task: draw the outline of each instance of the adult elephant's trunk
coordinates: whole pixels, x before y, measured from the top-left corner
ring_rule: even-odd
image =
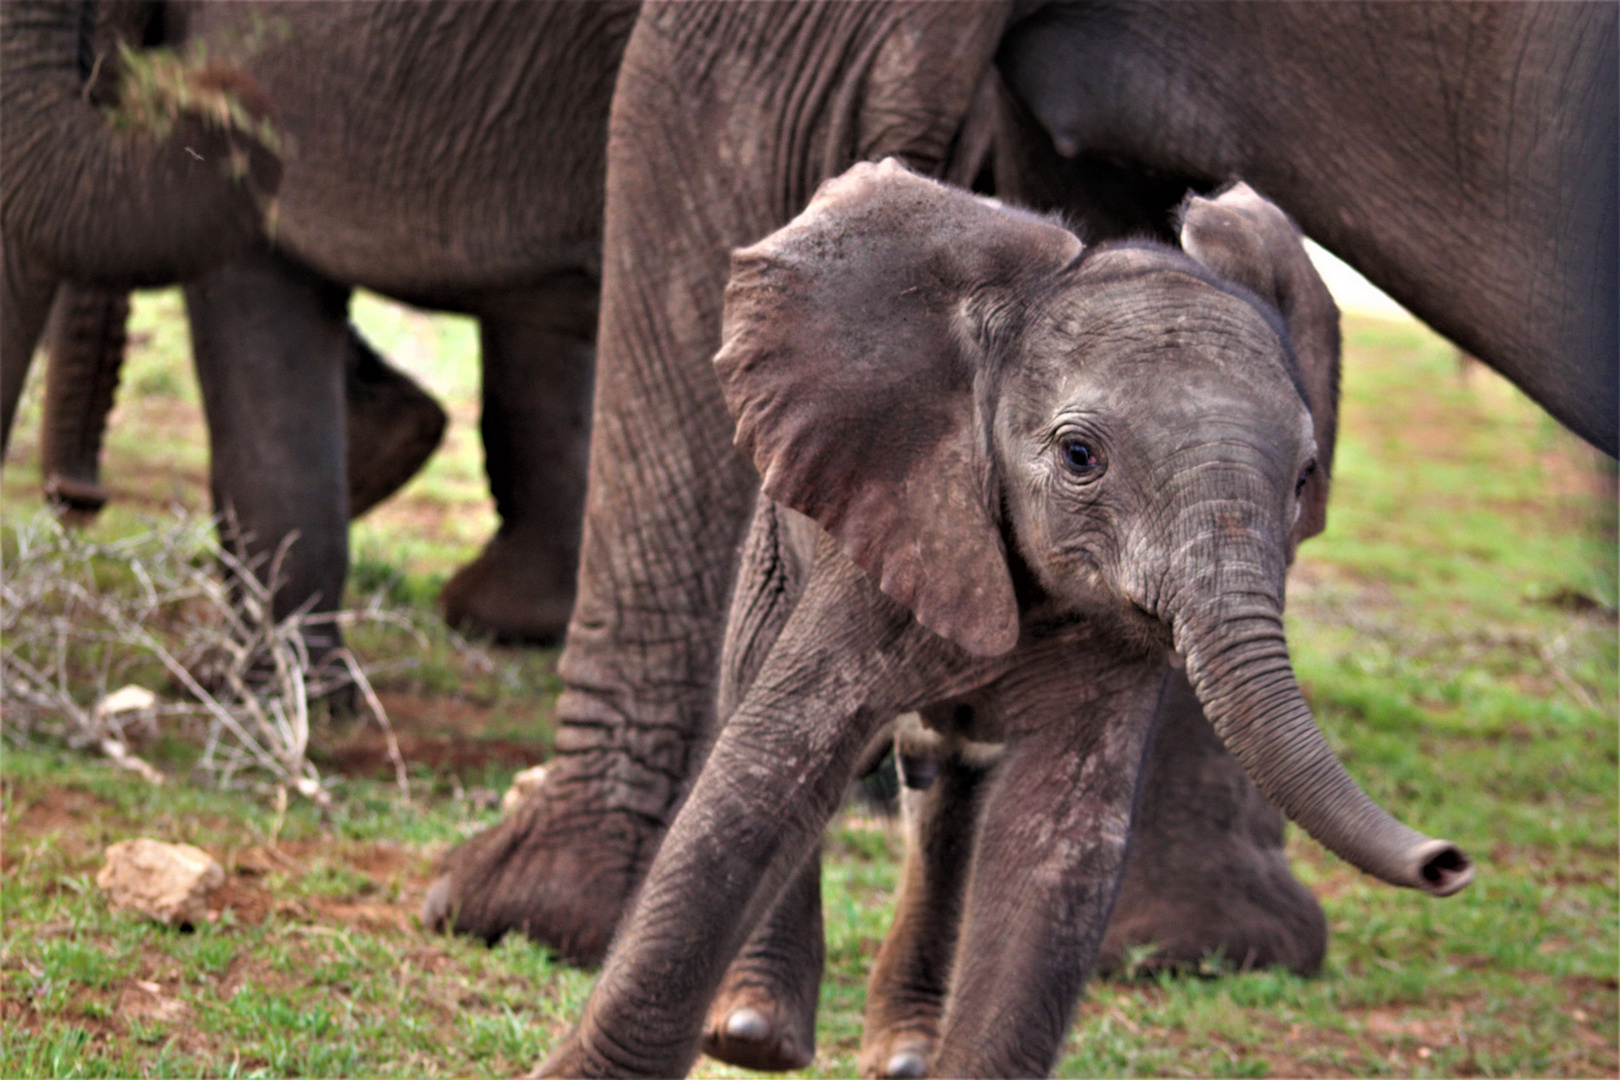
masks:
[[[1264,793],[1312,836],[1355,866],[1390,883],[1444,896],[1464,888],[1473,877],[1469,858],[1451,842],[1429,838],[1401,824],[1371,800],[1344,769],[1316,725],[1298,685],[1289,659],[1281,617],[1281,557],[1265,559],[1251,533],[1225,524],[1224,536],[1191,545],[1183,550],[1200,568],[1195,585],[1167,604],[1178,650],[1185,656],[1188,676],[1216,732]]]
[[[153,73],[144,107],[127,111],[126,123],[115,127],[86,100],[87,78],[98,59],[89,47],[94,21],[93,3],[10,0],[0,7],[0,47],[5,75],[0,99],[0,153],[6,165],[0,184],[0,220],[8,245],[17,244],[59,277],[132,286],[164,283],[189,277],[241,250],[259,232],[263,206],[280,182],[280,163],[264,142],[268,106],[244,74],[220,66],[189,72],[177,64]]]

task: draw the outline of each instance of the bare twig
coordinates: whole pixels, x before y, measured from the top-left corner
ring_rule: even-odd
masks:
[[[180,701],[155,702],[141,716],[199,717],[206,729],[199,769],[221,786],[246,780],[264,790],[299,793],[325,808],[332,800],[308,754],[312,698],[355,683],[386,735],[402,797],[409,797],[405,766],[388,720],[358,658],[347,649],[337,651],[338,669],[322,657],[323,671],[313,671],[307,636],[331,636],[326,627],[375,618],[400,626],[409,621],[374,604],[361,613],[311,614],[308,604],[281,620],[274,617],[275,590],[294,535],[278,546],[263,577],[239,543],[229,548],[216,541],[212,522],[181,518],[119,542],[95,543],[42,514],[7,527],[15,552],[0,579],[0,691],[4,697],[4,728],[15,739],[38,733],[62,738],[71,746],[97,749],[122,766],[154,780],[163,775],[131,752],[115,709],[101,708],[110,687],[130,682],[130,673],[157,664],[183,695]],[[227,522],[226,535],[241,537],[233,522]]]

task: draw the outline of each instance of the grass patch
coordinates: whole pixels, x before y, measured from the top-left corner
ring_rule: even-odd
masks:
[[[1295,831],[1289,844],[1297,874],[1323,900],[1333,932],[1324,974],[1309,981],[1278,973],[1093,982],[1058,1070],[1062,1076],[1615,1075],[1617,1026],[1615,474],[1493,374],[1460,368],[1450,347],[1414,325],[1349,318],[1341,444],[1328,532],[1301,549],[1287,615],[1295,663],[1327,735],[1372,795],[1421,829],[1456,840],[1479,860],[1477,884],[1446,902],[1374,884]],[[532,1066],[577,1016],[591,980],[521,939],[490,948],[422,933],[413,918],[439,852],[494,819],[493,802],[514,771],[547,755],[556,685],[554,652],[503,649],[381,625],[354,632],[414,770],[410,807],[394,798],[379,741],[362,725],[326,724],[311,749],[324,773],[344,776],[329,816],[295,802],[281,821],[254,796],[175,784],[159,789],[51,745],[4,749],[0,872],[0,1075],[510,1075]],[[356,306],[368,337],[448,403],[452,435],[426,473],[353,529],[357,583],[426,616],[439,585],[494,528],[477,445],[476,332],[466,320],[426,318],[364,298]],[[205,459],[174,293],[136,302],[137,349],[115,417],[105,473],[117,502],[98,529],[125,536],[151,508],[206,504]],[[856,815],[832,831],[823,879],[829,955],[813,1077],[853,1073],[866,973],[890,918],[900,845],[890,825]],[[198,844],[229,872],[212,920],[188,935],[109,913],[92,883],[105,845],[138,834]],[[29,388],[5,480],[6,515],[34,503],[38,391]],[[182,772],[181,758],[155,746],[151,759]],[[741,1075],[705,1059],[700,1075]]]

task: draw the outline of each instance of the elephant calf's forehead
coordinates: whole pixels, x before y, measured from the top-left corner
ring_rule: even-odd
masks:
[[[1276,329],[1254,303],[1175,264],[1140,266],[1140,259],[1135,266],[1085,265],[1072,284],[1055,295],[1048,309],[1051,351],[1063,355],[1070,365],[1146,366],[1157,378],[1170,377],[1176,369],[1213,366],[1240,380],[1289,384],[1284,347]]]

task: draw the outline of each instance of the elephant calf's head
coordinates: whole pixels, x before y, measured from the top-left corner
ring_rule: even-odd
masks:
[[[892,162],[858,166],[824,186],[796,221],[734,256],[717,369],[737,425],[737,444],[758,466],[768,496],[812,518],[925,627],[983,657],[1009,652],[1030,629],[1019,607],[1077,615],[1112,609],[1172,640],[1213,724],[1262,789],[1319,839],[1384,879],[1444,894],[1467,882],[1467,859],[1449,845],[1417,836],[1378,811],[1345,774],[1316,730],[1288,662],[1281,620],[1286,565],[1299,538],[1321,528],[1336,390],[1337,314],[1287,217],[1243,184],[1183,208],[1183,253],[1144,242],[1086,246],[1060,223],[932,182]],[[1022,562],[1040,595],[1014,588],[1014,562]]]
[[[759,466],[769,496],[816,519],[924,625],[982,655],[1006,652],[1019,638],[1019,615],[1003,542],[1010,538],[1048,596],[1062,608],[1085,609],[1110,594],[1164,619],[1186,556],[1185,518],[1215,515],[1253,542],[1246,556],[1276,590],[1323,451],[1318,446],[1303,377],[1278,310],[1195,258],[1149,243],[1086,246],[1061,224],[927,180],[890,161],[859,166],[825,185],[797,221],[734,258],[719,372],[738,422],[737,443]],[[1240,186],[1217,201],[1193,200],[1185,212],[1187,234],[1267,288],[1280,277],[1275,265],[1304,248],[1281,212]]]

